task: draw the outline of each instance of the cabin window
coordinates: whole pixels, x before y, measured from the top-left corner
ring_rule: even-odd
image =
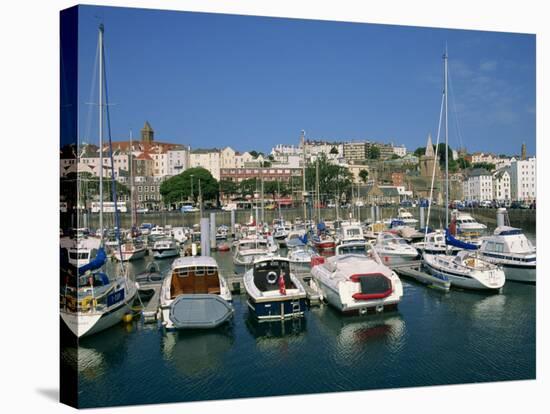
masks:
[[[212,275],[216,274],[216,268],[214,267],[208,267],[207,269],[207,273],[208,275]]]
[[[203,267],[196,267],[195,276],[204,276],[205,274],[205,268]]]
[[[187,277],[189,276],[189,272],[187,268],[179,268],[181,269],[176,269],[175,272],[176,276],[181,277]]]
[[[502,253],[504,251],[504,247],[502,243],[494,243],[494,250],[495,252]]]
[[[495,243],[493,242],[487,242],[486,247],[487,250],[490,251],[494,251],[495,249]]]

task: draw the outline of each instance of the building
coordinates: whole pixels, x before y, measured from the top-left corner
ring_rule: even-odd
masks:
[[[406,147],[402,145],[400,146],[393,146],[393,153],[399,156],[400,157],[404,157],[407,153]]]
[[[345,159],[348,163],[365,161],[367,159],[366,142],[348,142],[343,144],[343,155]]]
[[[168,174],[169,176],[173,176],[181,174],[184,171],[189,168],[189,163],[190,147],[183,147],[185,148],[168,150],[167,152]]]
[[[493,200],[493,175],[488,171],[479,167],[478,169],[474,169],[468,172],[463,184],[463,195],[466,201],[478,201]]]
[[[238,183],[242,181],[255,178],[262,179],[265,181],[274,181],[291,182],[293,178],[302,178],[302,168],[291,168],[271,167],[261,168],[257,166],[256,167],[244,168],[222,168],[220,171],[220,176],[221,180],[226,180]]]
[[[370,177],[370,170],[368,165],[364,164],[358,164],[352,163],[354,164],[348,164],[347,167],[353,177],[353,182],[354,184],[365,183],[365,181],[361,178],[360,173],[361,175],[361,171],[366,170],[369,175],[367,177],[367,182]]]
[[[493,173],[493,196],[495,200],[500,201],[511,201],[511,191],[510,174],[507,168],[502,169],[498,170]]]
[[[371,185],[363,186],[359,188],[359,198],[365,202],[368,205],[377,204],[375,205],[394,204],[398,204],[400,201],[401,196],[400,196],[398,188],[393,186],[379,186],[375,184]]]
[[[211,149],[199,149],[191,150],[190,153],[189,160],[190,168],[194,168],[201,167],[209,171],[216,180],[220,181],[220,151],[215,148]]]
[[[536,200],[536,157],[532,157],[525,160],[513,160],[508,168],[510,176],[510,191],[512,200],[531,202]]]
[[[162,198],[160,194],[160,186],[164,180],[164,177],[140,176],[136,176],[134,179],[134,198],[137,208],[146,208],[150,210],[158,210],[162,205]]]
[[[428,136],[425,153],[423,156],[421,156],[419,161],[420,165],[420,175],[423,177],[432,177],[435,168],[435,176],[437,179],[440,175],[439,156],[435,153],[433,143],[432,145],[431,133]]]

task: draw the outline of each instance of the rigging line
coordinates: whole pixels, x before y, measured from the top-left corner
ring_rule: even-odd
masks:
[[[101,52],[104,58],[103,61],[103,74],[105,94],[105,111],[107,123],[107,129],[109,148],[109,154],[111,165],[111,191],[114,204],[114,211],[115,231],[120,257],[121,269],[124,274],[125,270],[120,237],[120,221],[116,191],[116,183],[114,169],[114,163],[112,145],[112,140],[110,116],[106,70],[105,48],[103,42]],[[102,147],[99,151],[103,151]]]
[[[453,83],[449,69],[448,72],[449,88],[451,92],[451,103],[453,108],[454,114],[455,127],[457,134],[459,142],[458,142],[461,148],[464,148],[464,143],[463,141],[459,123],[458,120],[458,112],[456,108],[456,103],[454,97]]]
[[[94,103],[94,98],[93,96],[97,81],[98,71],[99,47],[99,43],[96,48],[96,52],[94,62],[91,86],[89,96],[89,101]],[[88,107],[88,111],[87,118],[86,127],[84,131],[85,133],[83,137],[84,142],[89,143],[89,137],[91,136],[92,114],[93,107],[94,105],[90,103]]]
[[[433,167],[432,172],[432,178],[430,190],[430,195],[428,201],[428,211],[426,223],[424,241],[426,242],[429,224],[431,209],[435,177],[435,173],[438,162],[437,156],[438,152],[440,137],[443,113],[445,95],[445,91],[442,95],[439,120],[437,133],[435,158]]]

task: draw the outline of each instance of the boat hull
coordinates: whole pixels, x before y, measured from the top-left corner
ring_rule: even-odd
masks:
[[[179,251],[176,249],[164,249],[162,250],[153,250],[153,252],[154,258],[159,259],[174,257],[179,255]]]
[[[300,317],[303,316],[306,308],[306,301],[305,297],[288,297],[284,299],[277,298],[272,300],[260,301],[255,301],[250,295],[247,304],[256,317],[260,320],[280,320],[290,318]]]
[[[409,263],[416,260],[421,256],[417,255],[406,255],[390,253],[382,251],[377,251],[383,263],[387,266],[400,265]]]
[[[451,272],[442,268],[434,266],[425,261],[425,266],[432,275],[439,278],[446,277],[450,281],[452,286],[464,289],[479,290],[500,291],[503,284],[499,283],[495,279],[494,283],[491,279],[488,283],[482,281],[474,276],[468,276],[457,273]]]
[[[518,282],[529,283],[536,283],[536,266],[517,266],[502,264],[503,269],[505,274],[506,280]]]
[[[134,251],[122,251],[122,255],[121,257],[120,251],[115,250],[114,255],[115,259],[119,261],[131,261],[140,259],[145,257],[146,253],[146,249],[144,248],[145,249],[141,249]]]

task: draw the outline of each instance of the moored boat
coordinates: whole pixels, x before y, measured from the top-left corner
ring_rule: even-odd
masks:
[[[180,252],[180,248],[177,242],[173,239],[169,238],[161,239],[154,242],[153,249],[152,247],[153,254],[156,259],[160,259],[172,257],[179,256]]]

